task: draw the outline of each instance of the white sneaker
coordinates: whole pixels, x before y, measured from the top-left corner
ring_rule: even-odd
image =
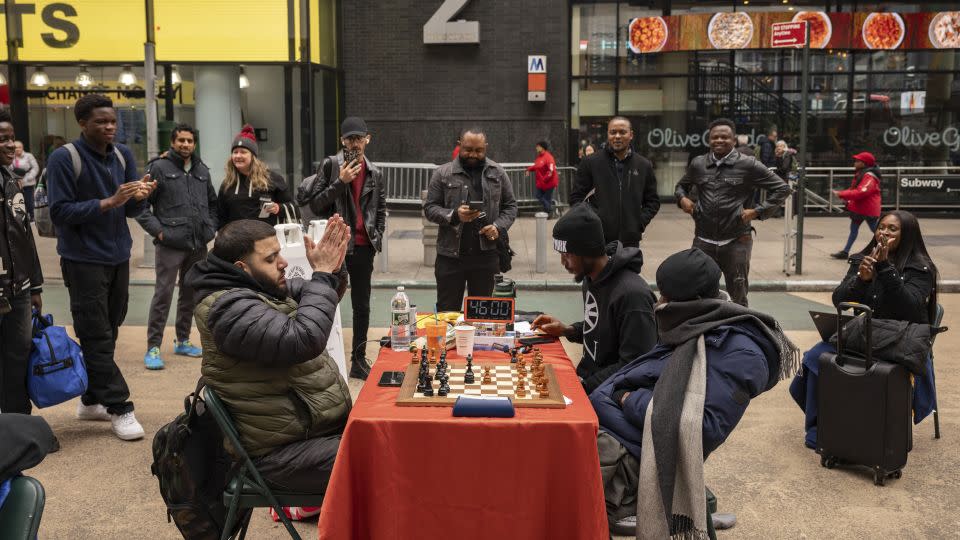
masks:
[[[98,404],[88,406],[83,404],[82,401],[78,403],[77,412],[77,418],[81,420],[102,421],[111,421],[111,416],[104,405]]]
[[[122,440],[129,441],[140,439],[144,437],[144,431],[141,425],[136,419],[132,411],[121,415],[111,415],[112,430],[116,436]]]

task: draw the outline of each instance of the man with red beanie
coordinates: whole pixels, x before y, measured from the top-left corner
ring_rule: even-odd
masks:
[[[865,220],[872,232],[876,230],[881,210],[881,199],[880,184],[882,177],[873,155],[869,152],[862,152],[853,156],[855,172],[855,176],[849,189],[835,192],[838,197],[846,201],[846,208],[849,213],[851,222],[849,235],[845,246],[841,251],[831,254],[832,259],[847,259],[851,248],[857,237],[860,226]]]

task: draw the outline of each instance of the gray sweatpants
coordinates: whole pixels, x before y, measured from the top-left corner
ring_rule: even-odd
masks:
[[[148,348],[157,347],[161,345],[172,299],[173,291],[179,276],[180,287],[176,318],[176,337],[180,342],[189,339],[195,302],[193,289],[184,285],[184,276],[195,263],[205,259],[207,251],[206,247],[193,252],[174,249],[157,244],[155,269],[156,275],[155,291],[151,304],[148,320]]]
[[[598,446],[600,466],[607,512],[608,522],[612,524],[624,518],[636,515],[637,511],[637,496],[640,464],[626,449],[618,440],[601,429],[598,434]]]

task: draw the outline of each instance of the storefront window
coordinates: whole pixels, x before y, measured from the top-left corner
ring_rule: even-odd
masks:
[[[574,6],[571,21],[573,39],[571,43],[573,49],[572,76],[612,76],[616,74],[616,53],[617,45],[616,4],[596,4],[588,5]]]

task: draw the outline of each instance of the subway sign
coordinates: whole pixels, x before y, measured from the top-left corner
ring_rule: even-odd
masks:
[[[899,179],[899,187],[901,191],[916,191],[946,193],[960,193],[960,175],[914,175],[902,173]]]

